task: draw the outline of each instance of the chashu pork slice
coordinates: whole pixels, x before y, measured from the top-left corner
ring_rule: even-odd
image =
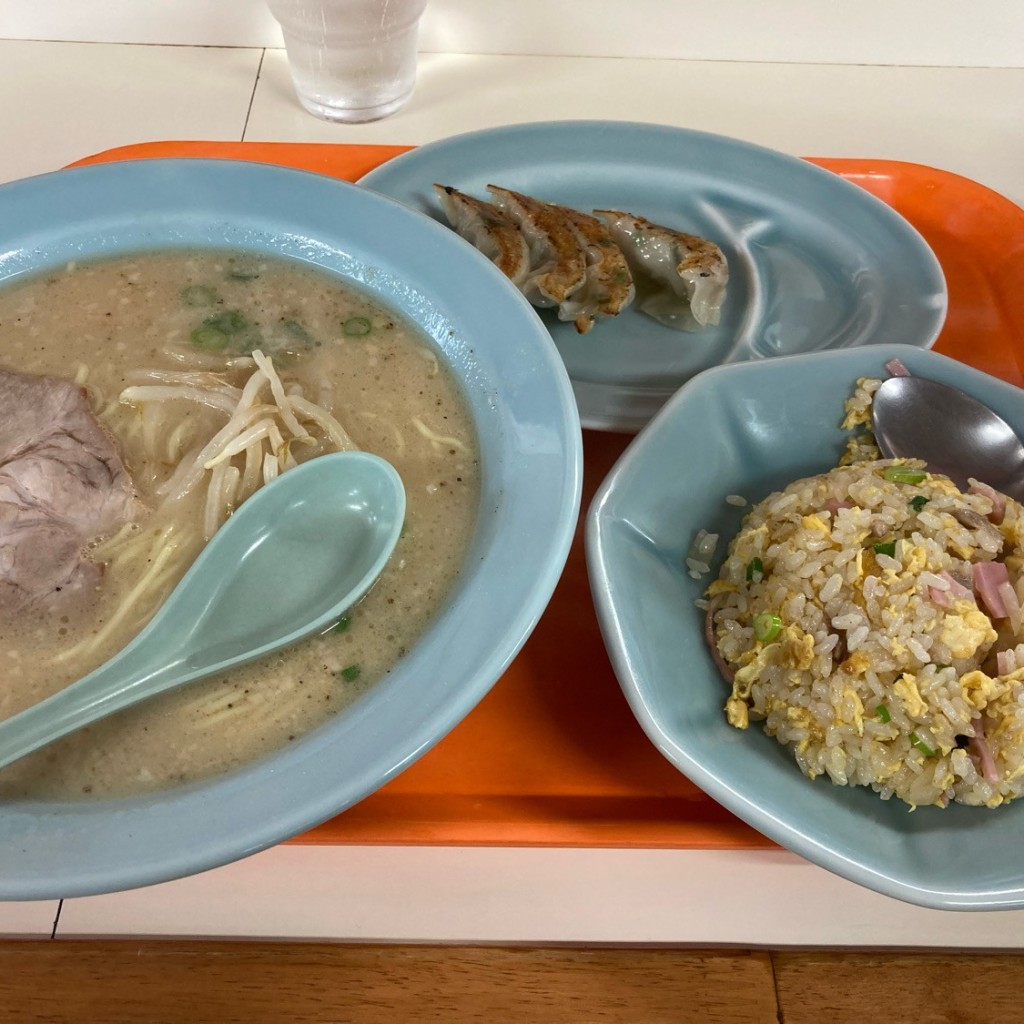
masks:
[[[10,611],[34,604],[59,605],[87,593],[98,582],[100,570],[83,552],[89,541],[111,534],[141,512],[131,481],[111,437],[94,416],[84,390],[73,382],[53,377],[24,374],[0,369],[0,611]]]

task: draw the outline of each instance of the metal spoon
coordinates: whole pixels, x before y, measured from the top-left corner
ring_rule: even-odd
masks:
[[[288,471],[247,499],[217,532],[148,624],[126,647],[98,669],[45,700],[0,723],[0,768],[90,723],[170,689],[244,663],[330,627],[372,586],[390,557],[403,526],[406,494],[399,476],[390,463],[362,451],[323,455]]]
[[[968,478],[972,477],[1017,500],[1024,500],[1024,445],[1011,426],[984,404],[955,388],[929,379],[913,376],[894,376],[884,381],[875,393],[872,406],[873,428],[877,444],[883,455],[890,458],[918,458],[927,462],[929,470],[947,475],[963,490],[968,486]]]

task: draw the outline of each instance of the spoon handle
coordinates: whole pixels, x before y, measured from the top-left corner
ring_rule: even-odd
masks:
[[[0,768],[82,727],[114,713],[137,702],[136,692],[143,687],[149,694],[168,689],[186,680],[189,673],[181,658],[168,664],[145,645],[132,644],[93,672],[55,694],[0,723]]]

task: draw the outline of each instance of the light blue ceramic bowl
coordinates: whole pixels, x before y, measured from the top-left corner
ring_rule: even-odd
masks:
[[[170,246],[239,248],[308,261],[357,283],[423,327],[461,382],[481,439],[482,495],[478,523],[462,574],[439,617],[389,676],[339,717],[275,755],[209,782],[136,799],[65,805],[24,803],[0,806],[0,899],[56,898],[125,889],[189,874],[231,861],[306,830],[367,796],[429,749],[465,716],[495,682],[533,629],[553,590],[572,540],[580,501],[581,437],[573,394],[563,365],[539,318],[499,271],[439,224],[369,190],[305,172],[232,161],[155,160],[103,165],[56,173],[0,187],[0,281],[67,261]]]
[[[654,745],[682,772],[724,806],[770,838],[814,862],[865,886],[910,902],[945,910],[1024,907],[1024,800],[995,810],[955,806],[945,810],[929,807],[910,813],[904,803],[881,801],[872,791],[805,779],[787,750],[755,726],[741,733],[727,725],[722,711],[728,690],[709,657],[702,634],[703,616],[693,605],[703,589],[683,568],[686,551],[700,527],[722,534],[714,572],[744,513],[723,501],[732,492],[756,501],[799,477],[825,471],[837,463],[846,435],[839,428],[844,403],[858,376],[884,376],[884,362],[898,355],[914,373],[952,384],[988,403],[1024,436],[1024,392],[936,353],[904,346],[869,347],[709,369],[686,384],[629,447],[598,492],[588,513],[586,541],[592,588],[606,644],[626,698]]]

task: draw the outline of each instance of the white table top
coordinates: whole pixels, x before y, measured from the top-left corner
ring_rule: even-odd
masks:
[[[476,128],[523,121],[590,117],[648,121],[720,132],[798,155],[876,157],[929,164],[973,178],[1024,206],[1024,139],[1018,127],[1024,104],[1024,69],[898,67],[512,56],[422,54],[418,87],[408,107],[389,120],[365,126],[328,125],[305,114],[293,97],[283,52],[277,50],[0,41],[0,136],[0,182],[49,171],[89,154],[130,143],[168,139],[417,144]],[[1024,911],[962,914],[924,910],[866,891],[782,851],[713,851],[284,846],[199,876],[123,894],[71,900],[0,904],[0,936],[173,936],[408,941],[640,943],[716,945],[1024,948]]]

